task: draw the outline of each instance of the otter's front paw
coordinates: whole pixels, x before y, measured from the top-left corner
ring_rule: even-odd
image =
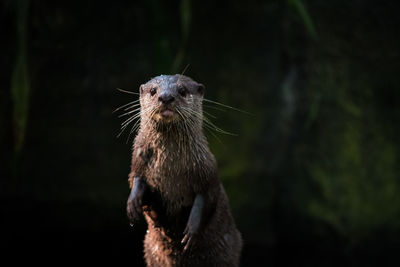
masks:
[[[200,224],[202,220],[202,216],[204,205],[204,198],[202,195],[198,194],[195,198],[189,217],[186,227],[184,231],[184,236],[181,242],[184,246],[183,252],[184,250],[184,252],[193,247],[194,241],[195,243],[196,236],[199,230]]]
[[[141,197],[132,197],[130,196],[127,202],[127,215],[130,221],[133,222],[139,219],[140,215],[142,211],[142,201]]]
[[[193,245],[195,243],[196,233],[198,231],[194,231],[188,224],[184,232],[184,236],[181,242],[184,246],[183,251],[185,252],[189,250]]]
[[[142,212],[143,201],[143,197],[146,189],[146,184],[143,180],[142,178],[135,178],[133,187],[127,201],[127,215],[130,221],[133,222],[139,219]]]

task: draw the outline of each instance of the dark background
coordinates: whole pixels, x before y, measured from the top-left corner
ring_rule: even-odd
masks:
[[[116,87],[137,92],[139,85],[160,74],[180,73],[189,64],[185,74],[206,85],[206,98],[248,111],[252,116],[226,108],[205,107],[206,111],[217,117],[211,120],[221,128],[239,136],[207,132],[210,146],[218,161],[220,175],[229,196],[232,210],[244,239],[242,266],[378,266],[393,264],[400,248],[400,74],[400,19],[397,1],[348,0],[204,1],[54,1],[2,0],[0,4],[1,53],[0,62],[0,209],[1,252],[16,261],[58,264],[68,260],[74,263],[128,262],[129,266],[142,266],[142,241],[146,226],[144,221],[130,228],[125,213],[132,137],[126,144],[127,132],[117,139],[122,119],[112,112],[115,108],[135,99],[135,95],[118,92]]]

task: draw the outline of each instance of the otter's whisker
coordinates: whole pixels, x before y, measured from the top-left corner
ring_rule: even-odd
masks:
[[[213,131],[211,130],[214,130],[206,127],[205,126],[205,130],[211,134],[212,136],[216,138],[219,143],[223,145],[223,143],[220,139],[216,134],[215,135]]]
[[[189,115],[185,110],[179,111],[181,110],[177,109],[178,115],[179,113],[182,118],[182,122],[180,123],[180,127],[185,129],[183,130],[190,134],[193,132],[189,129],[194,129],[194,124]],[[186,137],[186,135],[179,135],[182,142],[182,146],[185,147]]]
[[[130,117],[121,124],[122,128],[123,127],[127,125],[133,120],[137,118],[137,117],[140,113],[139,111],[139,113],[134,115]]]
[[[220,138],[213,132],[218,130],[214,129],[216,128],[209,125],[207,121],[205,121],[205,117],[200,114],[202,113],[196,111],[192,109],[186,109],[187,111],[190,115],[189,120],[194,124],[195,124],[194,117],[204,122],[203,126],[205,130],[209,133],[214,137],[215,137],[218,142],[223,145],[222,140],[221,142]]]
[[[123,105],[124,106],[121,106],[115,109],[112,113],[114,113],[119,110],[125,107],[135,103],[139,101],[139,99],[134,101],[133,101]]]
[[[203,97],[203,101],[209,102],[210,103],[215,104],[219,106],[227,108],[243,113],[250,115],[254,115],[246,111],[233,107],[223,104],[219,102],[214,101],[204,98]]]
[[[136,104],[129,106],[124,109],[124,111],[127,111],[133,108],[140,106],[140,103],[136,103]]]
[[[129,91],[121,89],[122,88],[115,88],[119,91],[125,93],[137,95],[141,95],[138,93]]]
[[[141,122],[140,121],[139,119],[138,122],[137,120],[131,129],[127,138],[126,142],[127,144],[129,140],[131,135],[135,130],[137,126],[135,125],[137,125]]]
[[[204,126],[217,132],[229,135],[236,136],[237,136],[237,134],[231,133],[222,129],[221,128],[217,126],[208,119],[205,115],[191,109],[187,110],[194,116],[198,118],[199,119],[203,119],[204,125]]]
[[[200,121],[202,120],[201,116],[199,117],[200,114],[196,114],[194,110],[187,108],[183,108],[183,110],[187,113],[186,118],[189,123],[190,123],[189,128],[194,129],[196,125],[196,121],[195,123],[194,118],[196,118]]]
[[[216,119],[217,117],[211,114],[210,113],[203,110],[203,113],[212,118]]]
[[[117,136],[118,139],[121,135],[123,133],[130,123],[136,119],[140,118],[142,114],[144,114],[150,110],[150,108],[149,108],[142,110],[138,109],[137,113],[132,115],[131,117],[124,121],[121,125],[122,126],[121,129],[120,133]],[[136,123],[140,122],[140,120],[139,120],[134,124],[135,127]],[[129,140],[129,136],[128,135],[128,139],[127,142]]]
[[[125,116],[129,115],[130,114],[134,113],[140,110],[142,108],[138,107],[140,108],[137,108],[128,112],[122,114],[118,116],[119,118]]]
[[[225,112],[227,111],[221,108],[210,105],[204,104],[203,103],[203,107],[208,108],[209,108],[223,112]]]
[[[212,127],[218,132],[229,135],[234,136],[238,136],[238,135],[234,133],[228,132],[220,128],[214,124],[206,117],[204,117],[204,123],[205,121],[207,125],[208,124]]]
[[[177,127],[178,129],[179,127],[178,131],[179,133],[180,128],[184,128],[186,123],[186,119],[178,107],[176,110],[176,111],[181,118],[181,119],[183,123],[179,123]],[[178,134],[177,136],[179,137],[177,141],[179,151],[182,152],[183,152],[184,143],[184,139],[185,139],[184,135]]]

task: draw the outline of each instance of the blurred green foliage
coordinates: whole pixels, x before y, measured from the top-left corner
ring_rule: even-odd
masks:
[[[315,28],[315,27],[309,14],[302,1],[300,0],[287,0],[288,6],[291,6],[297,11],[301,18],[310,36],[314,39],[316,39],[317,38],[317,34]]]
[[[19,0],[15,2],[16,17],[17,49],[15,58],[16,58],[11,80],[11,94],[13,105],[14,153],[13,157],[15,161],[14,164],[17,165],[18,158],[23,146],[25,135],[28,116],[29,100],[29,93],[30,89],[27,65],[27,23],[29,4],[29,0]]]
[[[307,214],[330,225],[339,234],[353,242],[361,242],[373,235],[375,231],[389,227],[397,231],[400,225],[396,219],[400,214],[399,181],[398,177],[399,169],[397,165],[398,151],[396,144],[391,140],[377,116],[379,112],[374,105],[374,89],[363,80],[359,81],[349,76],[349,63],[342,59],[336,64],[318,64],[318,76],[310,83],[310,89],[316,91],[323,90],[324,94],[315,101],[322,102],[324,109],[329,108],[329,113],[320,110],[317,115],[312,115],[315,119],[314,123],[321,127],[319,136],[312,148],[318,157],[307,163],[305,169],[317,189],[315,194],[309,194],[308,199],[305,203],[304,210]],[[362,90],[353,90],[358,87]],[[355,92],[358,98],[353,97]]]

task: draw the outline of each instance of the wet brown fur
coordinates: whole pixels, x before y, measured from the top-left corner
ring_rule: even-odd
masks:
[[[154,114],[142,112],[140,128],[134,142],[131,169],[129,180],[132,188],[135,177],[143,177],[151,192],[150,196],[143,200],[144,215],[148,225],[148,230],[145,237],[144,246],[145,259],[148,266],[238,266],[242,244],[240,233],[236,228],[230,209],[227,196],[218,177],[216,160],[210,151],[202,127],[202,118],[198,116],[192,116],[190,124],[181,120],[168,123],[157,122],[154,118]],[[157,85],[158,93],[162,91],[164,86],[175,86],[181,84],[188,90],[188,97],[176,100],[176,106],[187,106],[202,115],[202,92],[196,92],[200,85],[188,77],[182,75],[158,76],[140,87],[141,94],[140,98],[141,108],[146,109],[152,105],[157,106],[157,101],[149,95],[148,89]],[[206,207],[203,213],[200,229],[193,239],[193,246],[185,252],[181,243],[192,205],[197,194],[201,194],[204,198]]]

